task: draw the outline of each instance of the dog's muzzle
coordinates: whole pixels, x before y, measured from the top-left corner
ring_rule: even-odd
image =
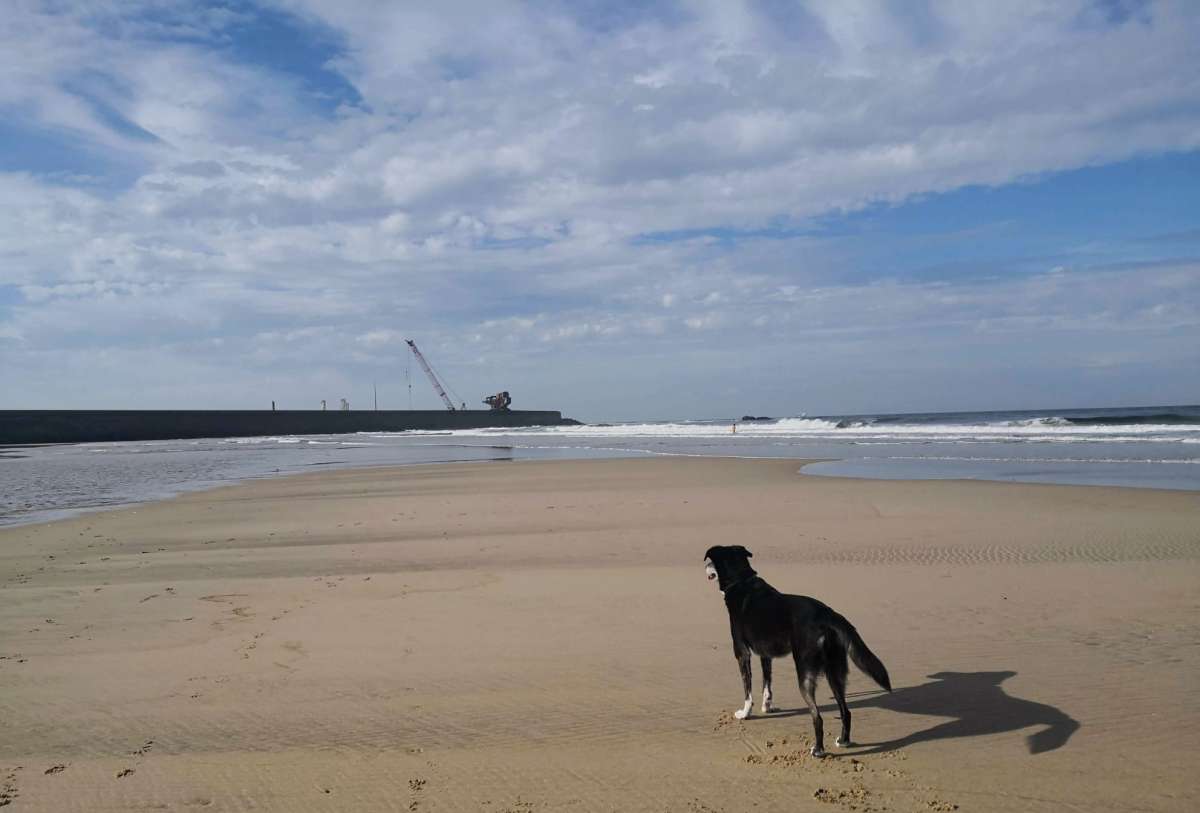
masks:
[[[705,570],[707,578],[710,581],[717,578],[717,573],[714,567],[710,561],[706,560],[705,565]]]

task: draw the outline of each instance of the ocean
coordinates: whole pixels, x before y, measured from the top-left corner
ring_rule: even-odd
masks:
[[[1129,408],[786,417],[749,421],[732,419],[630,422],[532,428],[215,439],[0,447],[0,525],[42,521],[80,512],[137,503],[244,480],[310,471],[320,468],[459,462],[677,455],[820,460],[804,467],[805,473],[823,476],[898,479],[966,479],[1200,490],[1200,405]]]

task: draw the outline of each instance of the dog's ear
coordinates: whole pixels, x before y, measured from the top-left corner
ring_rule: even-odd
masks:
[[[738,545],[733,547],[733,549],[743,554],[748,558],[752,558],[753,554],[747,549],[744,546]]]

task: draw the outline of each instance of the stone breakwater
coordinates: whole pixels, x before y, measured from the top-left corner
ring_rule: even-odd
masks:
[[[129,441],[214,437],[239,437],[417,430],[451,430],[563,425],[577,423],[570,419],[564,419],[559,411],[422,410],[351,411],[287,410],[0,410],[0,445]]]

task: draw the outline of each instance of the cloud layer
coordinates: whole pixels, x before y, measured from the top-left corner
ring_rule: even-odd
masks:
[[[4,160],[0,172],[0,359],[13,386],[0,395],[1,407],[311,405],[343,395],[362,403],[374,377],[394,406],[403,406],[404,336],[416,336],[466,397],[509,388],[522,406],[559,407],[585,418],[718,415],[732,412],[1028,406],[1198,398],[1172,371],[1198,371],[1200,265],[1187,259],[1119,265],[1093,250],[1084,262],[1000,269],[989,278],[950,269],[942,277],[853,268],[855,248],[821,228],[853,211],[969,187],[1006,185],[1035,175],[1200,148],[1200,17],[1190,3],[741,3],[635,4],[443,2],[433,7],[340,0],[288,0],[270,5],[90,3],[86,9],[19,1],[0,23]],[[418,406],[434,403],[418,381]]]

